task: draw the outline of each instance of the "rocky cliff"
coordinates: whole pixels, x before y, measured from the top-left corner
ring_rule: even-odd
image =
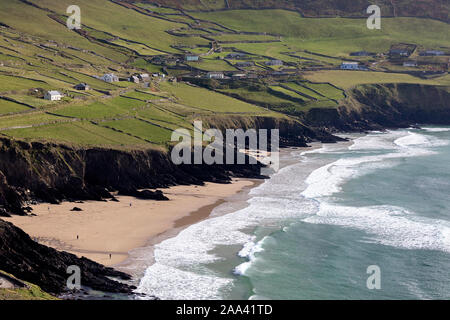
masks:
[[[0,219],[0,270],[6,271],[21,279],[38,285],[47,292],[58,294],[66,290],[67,278],[71,275],[67,274],[67,268],[72,265],[80,266],[81,276],[81,285],[102,291],[113,292],[130,293],[134,288],[110,279],[110,277],[126,280],[130,278],[128,275],[110,268],[105,267],[86,258],[77,258],[75,255],[64,252],[60,252],[54,249],[41,245],[32,240],[29,236],[20,229],[11,224]]]
[[[165,200],[161,193],[156,192],[138,193],[138,189],[165,187],[179,184],[201,184],[206,181],[215,182],[228,182],[231,176],[242,177],[259,177],[260,165],[210,165],[174,165],[170,158],[170,153],[162,150],[119,150],[96,148],[77,148],[64,145],[49,143],[15,141],[7,139],[0,139],[0,214],[26,214],[25,201],[36,199],[51,203],[57,203],[64,199],[89,200],[99,200],[112,197],[110,191],[118,191],[122,194],[131,195],[138,195],[159,200]]]
[[[413,84],[372,84],[370,85],[361,85],[347,92],[347,98],[335,109],[313,109],[301,116],[303,122],[311,127],[324,129],[329,132],[346,131],[378,130],[386,128],[393,128],[406,127],[417,124],[427,124],[450,125],[450,87]]]

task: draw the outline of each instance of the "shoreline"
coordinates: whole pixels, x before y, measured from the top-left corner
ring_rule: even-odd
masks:
[[[214,209],[228,198],[239,193],[243,190],[255,187],[259,180],[254,179],[234,178],[230,184],[206,183],[202,186],[188,185],[190,186],[179,185],[168,188],[161,189],[170,201],[143,200],[127,196],[116,196],[119,202],[107,201],[66,202],[56,205],[42,203],[32,206],[34,216],[13,216],[5,219],[23,230],[39,243],[61,250],[76,254],[79,258],[83,256],[106,266],[110,266],[120,269],[129,262],[131,252],[165,240],[165,235],[169,237],[173,236],[183,228],[207,218]],[[80,208],[84,211],[70,211],[75,207]]]

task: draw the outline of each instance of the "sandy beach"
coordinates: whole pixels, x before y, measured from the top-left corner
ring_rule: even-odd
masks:
[[[233,179],[233,183],[227,184],[207,183],[203,186],[176,186],[162,190],[170,201],[139,200],[133,197],[117,196],[119,202],[107,201],[108,202],[88,201],[83,203],[65,202],[58,205],[40,204],[32,206],[34,216],[15,216],[4,219],[15,224],[40,243],[50,246],[56,249],[70,252],[79,256],[83,256],[105,265],[116,265],[126,260],[129,255],[129,251],[146,245],[150,239],[174,229],[197,222],[208,217],[213,208],[229,197],[255,184],[253,180]],[[84,211],[70,211],[75,207],[80,208]]]

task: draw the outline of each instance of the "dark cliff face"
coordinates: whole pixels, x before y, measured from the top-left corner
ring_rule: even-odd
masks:
[[[86,258],[77,258],[75,255],[64,252],[60,252],[54,249],[39,244],[34,241],[25,233],[20,229],[11,224],[0,219],[0,269],[12,274],[21,279],[40,286],[44,290],[50,293],[58,294],[67,290],[66,286],[67,278],[71,275],[67,273],[67,268],[72,265],[79,266],[81,273],[81,285],[89,287],[98,290],[117,293],[130,293],[134,288],[122,283],[112,280],[107,277],[113,277],[118,279],[127,280],[130,278],[128,275],[110,268],[105,267]]]
[[[379,129],[406,127],[417,124],[425,124],[450,125],[450,92],[448,87],[433,86],[414,84],[375,84],[371,85],[361,85],[348,92],[348,98],[344,100],[338,109],[313,109],[303,116],[303,121],[312,127],[320,127],[325,129],[329,132],[348,131],[381,130]]]
[[[227,183],[233,176],[240,177],[259,177],[260,165],[174,165],[170,158],[170,153],[158,150],[134,150],[126,151],[96,148],[71,148],[66,146],[49,143],[29,143],[4,139],[0,139],[0,209],[0,214],[24,214],[24,201],[35,199],[51,203],[57,203],[64,199],[71,200],[100,200],[104,198],[112,198],[110,191],[118,191],[122,194],[138,196],[137,189],[158,188],[181,184],[201,184],[205,181]],[[154,193],[154,199],[164,200],[160,193]],[[146,198],[151,198],[151,193],[145,193]]]

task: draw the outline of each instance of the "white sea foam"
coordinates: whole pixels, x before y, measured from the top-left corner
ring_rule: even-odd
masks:
[[[428,127],[430,128],[425,127],[421,129],[428,131],[429,132],[446,132],[450,131],[450,128],[444,128],[446,127],[441,128],[435,127]]]
[[[391,206],[380,206],[356,207],[340,206],[322,202],[318,213],[303,220],[308,223],[337,225],[362,230],[368,233],[370,241],[387,245],[409,249],[423,249],[444,251],[450,253],[450,225],[448,221],[424,218],[415,215],[403,208]]]
[[[384,135],[373,134],[357,139],[349,149],[361,151],[363,156],[356,157],[342,158],[332,163],[326,165],[312,172],[305,181],[309,185],[301,194],[306,197],[311,198],[330,196],[341,191],[342,185],[351,179],[367,174],[379,169],[394,166],[398,164],[398,159],[409,157],[424,156],[436,153],[428,148],[445,145],[446,141],[432,137],[410,132],[401,132],[389,132]],[[392,150],[392,152],[379,154],[367,153],[362,152],[372,150]]]
[[[256,254],[260,252],[264,251],[263,246],[264,241],[268,237],[264,237],[263,239],[255,243],[254,240],[247,243],[246,243],[242,249],[238,254],[241,257],[248,259],[248,261],[243,263],[239,265],[234,269],[234,273],[240,275],[245,275],[247,270],[249,269],[252,264],[256,259]]]
[[[404,148],[413,146],[414,147],[418,147],[418,146],[427,148],[428,147],[432,147],[443,146],[448,144],[448,142],[437,138],[435,137],[429,136],[412,132],[408,132],[408,135],[397,139],[393,142],[397,145]]]
[[[351,207],[335,205],[331,203],[328,197],[340,191],[344,183],[354,178],[384,167],[395,165],[400,158],[422,156],[434,154],[430,148],[445,145],[446,141],[430,136],[408,131],[392,131],[385,134],[371,134],[356,140],[354,144],[350,149],[361,151],[374,149],[379,150],[386,150],[390,152],[373,155],[365,155],[340,159],[330,164],[324,166],[312,172],[306,181],[309,185],[302,194],[306,197],[313,198],[320,200],[320,208],[317,214],[306,217],[304,221],[310,223],[338,225],[366,231],[370,236],[370,240],[387,245],[412,249],[426,249],[450,252],[450,226],[448,222],[434,219],[421,218],[402,208],[389,206]]]
[[[220,277],[213,275],[203,275],[196,272],[186,271],[166,265],[155,263],[147,270],[145,275],[142,279],[137,291],[151,296],[155,296],[161,299],[170,300],[186,299],[189,300],[197,299],[201,300],[210,299],[220,299],[219,290],[227,287],[232,283],[232,279]]]
[[[232,213],[211,218],[190,226],[179,233],[176,237],[166,240],[154,247],[154,254],[156,263],[148,268],[138,287],[137,292],[155,295],[163,299],[201,299],[220,298],[221,294],[227,290],[233,280],[211,272],[206,265],[223,259],[214,253],[214,249],[220,245],[242,245],[239,255],[249,260],[235,269],[235,274],[244,274],[256,257],[256,252],[261,252],[264,239],[256,243],[254,236],[242,231],[262,225],[268,226],[275,225],[281,221],[311,214],[317,210],[317,205],[312,201],[307,200],[301,201],[300,191],[304,189],[304,177],[300,174],[294,174],[300,170],[294,166],[283,168],[268,181],[251,190],[251,197],[248,201],[248,207]]]

